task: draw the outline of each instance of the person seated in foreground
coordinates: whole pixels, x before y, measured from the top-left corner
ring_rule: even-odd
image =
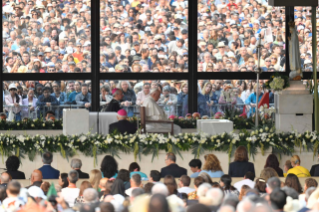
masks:
[[[191,182],[191,178],[190,177],[186,175],[182,175],[179,180],[178,186],[181,187],[176,190],[180,193],[186,193],[187,195],[192,192],[196,190],[194,189],[189,187]]]
[[[308,170],[304,167],[303,167],[300,165],[301,163],[300,157],[297,155],[293,155],[290,160],[291,162],[291,164],[293,168],[292,168],[288,170],[287,174],[284,174],[285,178],[288,174],[294,174],[298,177],[310,177],[310,174]]]
[[[43,178],[44,179],[59,179],[60,171],[55,169],[51,166],[52,160],[53,162],[53,157],[52,153],[48,152],[47,152],[42,155],[42,161],[44,165],[40,168],[38,169],[42,172]]]
[[[42,172],[39,170],[34,170],[31,175],[30,181],[31,183],[31,185],[25,188],[31,188],[29,187],[34,186],[41,187],[41,186],[43,182],[42,180],[43,178]]]
[[[117,116],[118,122],[117,122],[110,124],[109,128],[109,132],[110,134],[115,132],[123,134],[125,133],[130,134],[135,134],[137,130],[137,124],[135,123],[131,123],[131,122],[127,120],[127,112],[123,109],[119,109],[121,110],[117,111]]]
[[[8,173],[4,172],[3,172],[0,177],[1,183],[0,181],[0,186],[2,186],[6,188],[7,188],[7,186],[10,181],[10,175]]]
[[[124,95],[123,94],[122,90],[116,88],[112,90],[113,99],[110,102],[107,107],[105,111],[108,112],[117,112],[121,109],[120,102],[122,99]]]
[[[187,175],[187,171],[185,168],[179,167],[176,163],[176,157],[174,153],[171,152],[166,154],[165,162],[167,166],[161,169],[161,177],[163,178],[167,175],[171,175],[176,178],[178,178],[182,176],[183,175]]]
[[[136,188],[140,188],[140,187],[142,184],[142,180],[140,175],[139,174],[136,174],[132,175],[132,176],[130,180],[131,187],[130,188],[125,190],[126,195],[130,196],[132,195],[132,191]]]
[[[201,171],[202,162],[198,159],[192,159],[189,163],[190,168],[193,173],[193,174],[190,175],[190,178],[196,178],[199,174]]]
[[[67,203],[68,203],[70,207],[73,207],[75,202],[75,199],[79,196],[80,190],[80,189],[76,187],[76,182],[78,181],[79,177],[79,175],[77,171],[75,170],[71,170],[68,175],[69,186],[65,188],[63,188],[61,192],[62,196]]]
[[[139,170],[141,169],[138,163],[134,162],[130,164],[129,166],[130,178],[135,174],[139,174],[141,177],[143,181],[147,181],[148,179],[147,175]]]
[[[23,172],[19,171],[18,170],[18,169],[20,165],[20,161],[18,157],[14,155],[13,155],[9,157],[8,158],[6,161],[6,165],[7,173],[9,173],[11,175],[12,179],[25,179],[25,174]]]
[[[255,178],[255,173],[254,164],[250,162],[248,162],[248,154],[247,149],[243,146],[239,146],[236,150],[234,156],[235,154],[235,157],[234,162],[230,163],[229,166],[229,170],[228,172],[231,177],[244,177],[245,174],[249,171],[253,172]]]
[[[239,191],[241,191],[241,189],[243,185],[247,185],[251,188],[254,188],[255,184],[254,179],[255,178],[254,173],[253,173],[250,171],[246,173],[243,180],[239,181],[234,184],[234,187]]]
[[[82,163],[83,162],[79,159],[75,158],[71,160],[71,167],[72,169],[77,171],[79,174],[79,179],[87,179],[89,178],[89,174],[86,173],[81,171]]]
[[[161,95],[161,91],[159,89],[155,88],[151,90],[150,94],[151,95],[146,97],[142,105],[145,107],[145,112],[146,120],[164,121],[168,120],[166,116],[165,112],[157,103]],[[171,128],[171,124],[167,123],[148,123],[150,124],[146,124],[146,131],[149,132],[155,131],[158,132],[164,131],[162,132],[169,132]],[[174,124],[174,133],[175,135],[180,134],[181,130],[180,126]]]
[[[155,170],[151,170],[150,173],[149,178],[149,182],[153,183],[154,184],[162,184],[162,182],[160,182],[161,177],[161,173],[159,171]]]

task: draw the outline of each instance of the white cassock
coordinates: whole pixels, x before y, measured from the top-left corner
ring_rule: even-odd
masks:
[[[289,60],[291,72],[290,73],[290,78],[292,79],[300,75],[302,78],[301,61],[299,45],[298,35],[296,30],[295,27],[290,27],[289,29],[291,34],[291,38],[289,42]]]
[[[146,120],[168,120],[164,111],[155,101],[152,97],[149,96],[144,100],[143,105],[145,108],[146,116]],[[147,132],[167,132],[171,130],[171,124],[161,123],[148,123],[150,124],[146,124],[146,128]],[[174,135],[176,135],[180,133],[181,132],[181,128],[177,125],[174,124]]]

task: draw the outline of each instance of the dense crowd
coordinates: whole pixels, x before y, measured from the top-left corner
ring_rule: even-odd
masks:
[[[319,165],[314,165],[310,172],[301,165],[300,156],[294,155],[285,163],[283,171],[280,167],[276,155],[272,154],[268,156],[263,169],[259,176],[255,176],[254,164],[248,161],[248,154],[244,145],[236,148],[234,162],[230,163],[228,174],[224,173],[219,160],[214,154],[205,154],[203,166],[199,159],[193,159],[189,163],[191,174],[187,175],[187,169],[177,165],[174,153],[167,153],[165,159],[166,166],[159,170],[151,170],[149,174],[142,173],[142,168],[136,162],[132,162],[127,169],[120,169],[114,157],[108,155],[103,158],[99,169],[94,169],[87,173],[82,171],[82,163],[80,159],[72,159],[70,173],[62,173],[51,166],[53,155],[49,152],[45,152],[42,157],[43,166],[33,171],[30,180],[30,185],[22,185],[18,179],[25,179],[25,174],[18,170],[20,163],[19,158],[11,155],[6,161],[6,171],[1,174],[0,197],[0,211],[19,211],[23,212],[36,211],[77,211],[84,212],[88,211],[115,212],[137,211],[160,212],[193,212],[197,211],[206,212],[226,212],[269,211],[302,212],[310,210],[318,210],[318,201],[319,195],[318,182],[310,176],[319,176]],[[50,184],[50,179],[58,179],[58,184]],[[304,186],[299,182],[300,177],[306,178]],[[232,178],[240,178],[236,183],[232,183]]]

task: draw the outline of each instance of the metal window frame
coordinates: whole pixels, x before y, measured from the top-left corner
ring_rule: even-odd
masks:
[[[100,81],[105,79],[110,80],[132,79],[141,80],[155,80],[162,79],[187,80],[189,85],[188,112],[197,112],[197,81],[200,79],[231,79],[247,79],[256,80],[256,74],[252,72],[247,72],[243,73],[239,72],[210,72],[197,72],[197,58],[198,60],[197,49],[198,36],[197,29],[198,21],[197,10],[198,0],[193,0],[188,1],[189,5],[189,64],[188,73],[124,73],[100,73],[100,64],[99,60],[100,56],[100,20],[100,12],[99,1],[91,1],[91,32],[92,62],[91,73],[68,73],[62,74],[58,73],[48,74],[37,73],[17,74],[0,73],[0,85],[2,91],[3,85],[3,81],[40,80],[91,80],[92,88],[92,111],[99,111],[99,99]],[[286,7],[286,18],[293,17],[294,15],[294,7]],[[272,73],[261,73],[260,79],[269,79]],[[289,57],[286,57],[286,66],[287,71],[282,73],[289,75]],[[310,79],[313,73],[306,72],[304,75],[304,79]],[[288,22],[286,20],[286,32],[289,32]],[[0,100],[3,100],[3,92],[0,92]],[[286,42],[288,47],[288,33],[286,33]],[[0,111],[3,111],[3,104],[0,104]],[[286,55],[288,55],[288,48],[286,48]],[[1,38],[1,46],[3,40]]]

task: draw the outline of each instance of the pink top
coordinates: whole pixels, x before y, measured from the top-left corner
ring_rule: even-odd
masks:
[[[13,104],[16,103],[16,97],[12,98],[11,95],[7,95],[6,97],[5,95],[5,101],[6,105],[11,106],[15,105]],[[21,111],[21,107],[18,106],[16,107],[6,107],[5,110],[9,112],[10,111],[12,110],[13,114],[14,112],[15,114],[20,112]],[[19,102],[18,102],[20,106],[22,106],[22,98],[19,94]]]

